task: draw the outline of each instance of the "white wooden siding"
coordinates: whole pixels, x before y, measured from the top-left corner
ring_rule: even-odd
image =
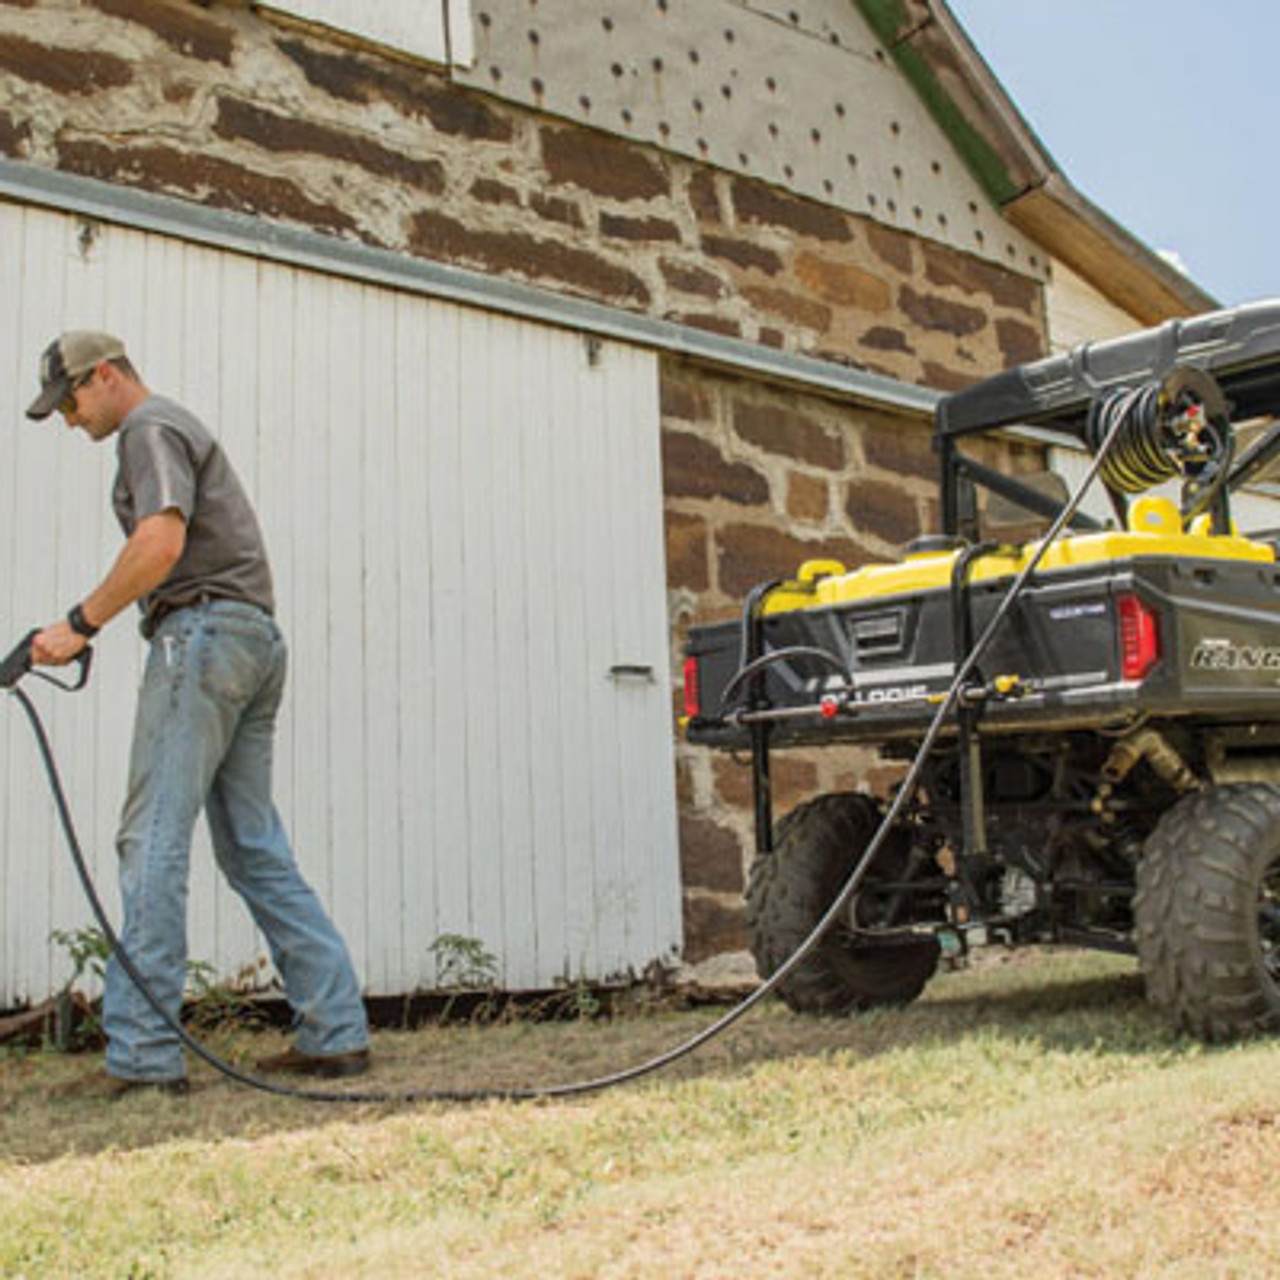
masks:
[[[1046,313],[1051,351],[1056,354],[1066,352],[1085,341],[1103,340],[1124,335],[1145,327],[1142,323],[1106,298],[1102,293],[1056,258],[1053,262],[1053,275],[1045,294]]]
[[[273,0],[269,8],[311,21],[440,63],[449,63],[452,36],[453,61],[466,65],[471,61],[472,38],[469,0]]]
[[[1242,533],[1263,532],[1280,529],[1280,498],[1274,493],[1253,488],[1231,494],[1232,519]],[[1092,462],[1092,457],[1081,450],[1056,447],[1049,450],[1049,468],[1063,477],[1072,493],[1081,484]],[[1114,510],[1100,481],[1095,478],[1081,505],[1082,512],[1102,521],[1115,519]],[[1181,499],[1181,482],[1174,480],[1155,487],[1148,492],[1152,495],[1168,497],[1176,503]]]
[[[278,742],[276,792],[302,864],[350,943],[367,992],[399,993],[436,982],[430,944],[443,933],[475,938],[499,959],[502,982],[514,989],[634,972],[678,950],[680,921],[664,582],[656,358],[621,344],[588,345],[576,334],[110,226],[84,248],[76,218],[5,204],[0,207],[0,393],[10,427],[0,491],[0,621],[5,639],[59,615],[96,582],[120,543],[107,500],[115,449],[23,418],[40,349],[62,327],[104,327],[124,335],[148,383],[187,402],[223,439],[261,514],[293,666]],[[88,922],[20,709],[1,700],[0,721],[0,1007],[45,996],[68,975],[65,956],[49,934]],[[31,687],[46,714],[97,881],[117,914],[113,842],[142,646],[124,619],[102,634],[92,689],[74,698]],[[193,859],[190,954],[232,976],[265,951],[239,901],[218,881],[202,823]],[[649,665],[654,681],[609,677],[615,664]]]

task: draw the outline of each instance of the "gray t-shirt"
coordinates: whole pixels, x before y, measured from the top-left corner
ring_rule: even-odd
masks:
[[[141,520],[171,508],[179,511],[187,525],[184,553],[162,584],[140,602],[143,635],[150,636],[161,614],[208,597],[245,601],[273,613],[274,599],[271,574],[259,525],[243,488],[220,444],[187,409],[167,398],[153,395],[126,417],[117,434],[118,469],[113,492],[113,507],[127,537]]]

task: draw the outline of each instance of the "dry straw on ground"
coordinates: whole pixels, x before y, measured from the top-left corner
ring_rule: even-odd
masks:
[[[274,1101],[197,1073],[202,1088],[186,1101],[139,1097],[112,1104],[55,1099],[52,1088],[93,1065],[84,1059],[44,1053],[0,1061],[0,1275],[9,1276],[182,1277],[655,1277],[1271,1276],[1280,1272],[1280,1044],[1266,1041],[1214,1052],[1174,1036],[1144,1004],[1131,965],[1117,959],[1062,954],[1022,956],[939,979],[915,1008],[844,1021],[807,1021],[771,1005],[666,1077],[568,1104],[331,1108]],[[572,1078],[636,1060],[704,1025],[716,1011],[642,1013],[593,1023],[456,1028],[378,1035],[379,1083],[457,1085]],[[238,1033],[222,1046],[249,1058],[277,1041]]]

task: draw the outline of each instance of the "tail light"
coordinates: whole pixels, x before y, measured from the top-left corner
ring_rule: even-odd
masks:
[[[698,662],[696,657],[690,656],[685,658],[683,673],[683,693],[685,714],[692,719],[700,716],[700,682]]]
[[[1145,679],[1160,659],[1159,617],[1136,595],[1127,594],[1118,597],[1117,606],[1119,623],[1122,679],[1135,681]]]

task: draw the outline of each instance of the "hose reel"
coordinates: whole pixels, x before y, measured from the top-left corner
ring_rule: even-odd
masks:
[[[1085,442],[1095,455],[1117,422],[1120,429],[1113,448],[1102,464],[1099,476],[1113,496],[1137,494],[1180,476],[1185,478],[1182,499],[1182,515],[1185,521],[1209,509],[1223,493],[1234,453],[1234,438],[1227,399],[1215,379],[1203,370],[1179,366],[1162,379],[1136,387],[1112,387],[1101,393],[1091,404],[1085,430]]]

